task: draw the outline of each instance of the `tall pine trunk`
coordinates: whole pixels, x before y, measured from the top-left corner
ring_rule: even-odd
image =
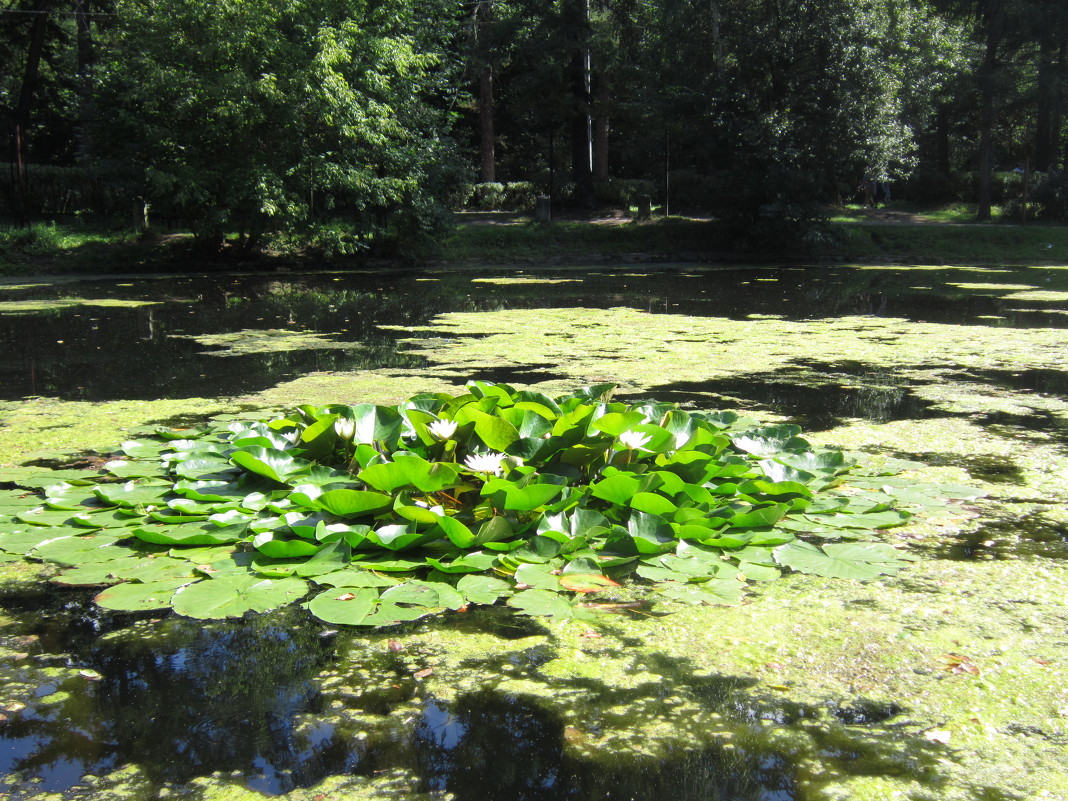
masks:
[[[594,158],[593,177],[598,181],[607,181],[609,177],[609,147],[610,123],[608,115],[609,95],[607,84],[602,73],[597,84],[596,99],[594,106],[593,131],[593,148]]]
[[[998,64],[997,55],[1001,39],[1000,32],[995,24],[987,19],[986,44],[980,79],[979,186],[977,217],[978,222],[991,220],[993,167],[993,130],[996,113],[996,72]]]
[[[479,110],[480,150],[481,155],[480,166],[480,178],[483,183],[495,182],[495,144],[494,121],[493,88],[493,76],[492,67],[488,64],[483,67],[480,77]]]
[[[567,72],[568,86],[571,96],[570,142],[572,178],[576,186],[577,199],[582,207],[592,207],[594,202],[592,152],[592,121],[590,115],[591,100],[590,95],[589,11],[588,0],[567,0],[562,12],[562,21],[565,26],[570,47]]]
[[[1037,107],[1035,132],[1034,169],[1044,172],[1052,168],[1056,161],[1056,136],[1052,123],[1057,116],[1057,104],[1055,80],[1056,67],[1053,56],[1054,50],[1053,45],[1048,36],[1043,36],[1039,48],[1037,83]]]
[[[29,48],[18,99],[13,116],[14,153],[16,165],[16,185],[18,197],[18,213],[24,220],[30,212],[28,195],[29,191],[26,169],[27,152],[28,148],[27,135],[40,67],[46,32],[53,0],[37,0],[33,9],[33,23]]]
[[[480,180],[485,183],[496,181],[495,162],[494,95],[493,88],[493,55],[487,41],[486,31],[493,24],[493,0],[479,0],[475,13],[475,33],[479,46],[479,56],[482,63],[479,75],[479,127],[480,149]]]

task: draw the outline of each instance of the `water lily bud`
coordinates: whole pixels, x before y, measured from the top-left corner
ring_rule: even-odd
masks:
[[[511,470],[522,466],[526,463],[522,457],[509,455],[502,459],[501,466],[502,464],[502,469],[505,468]]]
[[[348,418],[337,418],[334,423],[334,429],[338,436],[344,440],[348,441],[352,440],[355,434],[355,420]]]

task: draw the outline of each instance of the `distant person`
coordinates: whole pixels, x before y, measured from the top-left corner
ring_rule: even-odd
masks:
[[[864,198],[864,206],[870,208],[876,207],[875,196],[875,182],[872,175],[866,174],[857,188],[859,191],[863,192]]]
[[[890,179],[886,176],[880,176],[879,180],[875,182],[875,188],[874,195],[877,202],[880,198],[885,205],[891,201]]]

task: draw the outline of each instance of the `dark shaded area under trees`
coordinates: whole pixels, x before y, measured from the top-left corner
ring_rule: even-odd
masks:
[[[818,246],[828,235],[821,222],[825,205],[856,200],[864,177],[893,182],[894,196],[922,203],[976,202],[981,220],[998,204],[1016,214],[1063,220],[1068,206],[1068,5],[1054,0],[604,0],[309,0],[299,4],[286,0],[11,0],[0,12],[0,106],[9,142],[0,184],[0,217],[13,223],[78,218],[186,226],[204,251],[313,245],[333,254],[379,252],[433,241],[451,225],[449,208],[532,207],[535,194],[550,194],[556,209],[628,208],[646,198],[666,211],[710,214],[740,247]]]

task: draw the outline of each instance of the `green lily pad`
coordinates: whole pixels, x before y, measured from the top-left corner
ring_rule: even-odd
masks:
[[[101,607],[118,611],[144,611],[169,608],[175,591],[187,583],[189,579],[170,579],[145,583],[135,582],[119,584],[108,589],[95,596],[94,601]]]
[[[200,619],[219,619],[242,616],[249,611],[262,612],[289,604],[307,594],[308,588],[305,582],[297,578],[268,579],[250,575],[229,575],[185,585],[173,595],[172,605],[177,614]]]
[[[365,621],[378,605],[379,594],[377,589],[364,587],[351,587],[343,586],[319,594],[308,603],[307,608],[316,617],[325,622],[336,625],[366,625]]]

